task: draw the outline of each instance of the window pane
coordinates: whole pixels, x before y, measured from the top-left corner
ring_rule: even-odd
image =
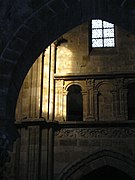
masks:
[[[115,46],[114,39],[115,38],[107,38],[105,39],[104,40],[104,47],[114,47]]]
[[[115,47],[115,42],[114,37],[115,39],[114,35],[115,37],[114,30],[114,24],[104,21],[98,19],[96,20],[92,20],[92,47]]]
[[[92,47],[103,47],[103,40],[101,39],[92,39]]]
[[[105,29],[103,30],[104,34],[104,37],[114,37],[114,29]]]
[[[102,29],[93,29],[92,32],[92,38],[102,38]]]
[[[104,21],[103,22],[103,27],[106,28],[111,28],[109,27],[113,28],[114,26],[114,24]]]
[[[92,20],[92,28],[102,28],[102,20]]]

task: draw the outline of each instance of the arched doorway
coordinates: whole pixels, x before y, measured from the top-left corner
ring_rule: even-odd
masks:
[[[83,119],[83,100],[81,91],[81,87],[77,85],[72,85],[68,88],[67,103],[67,120],[70,121],[82,121]]]
[[[133,179],[126,174],[127,173],[122,172],[122,171],[110,166],[104,166],[102,167],[97,169],[86,175],[79,180],[88,180],[92,179],[93,180],[106,179],[113,180],[118,179],[127,180],[131,180]]]
[[[135,164],[133,160],[126,156],[122,154],[108,150],[103,150],[91,154],[82,159],[80,159],[75,162],[74,162],[62,170],[59,176],[58,180],[70,180],[74,179],[79,180],[96,180],[100,178],[101,179],[108,179],[110,180],[123,178],[121,179],[126,180],[131,180],[135,179],[135,173],[134,175],[135,169]]]
[[[131,120],[135,120],[135,83],[132,83],[128,85],[128,90],[127,99],[128,113],[128,119]]]

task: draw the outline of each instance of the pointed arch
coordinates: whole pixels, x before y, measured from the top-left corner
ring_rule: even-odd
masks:
[[[88,174],[94,171],[95,170],[105,166],[108,166],[119,170],[123,172],[133,179],[135,179],[135,173],[134,175],[135,169],[135,162],[128,157],[120,153],[109,150],[101,150],[103,151],[99,151],[92,154],[71,164],[61,171],[60,175],[58,179],[59,180],[67,180],[74,179],[78,180]]]

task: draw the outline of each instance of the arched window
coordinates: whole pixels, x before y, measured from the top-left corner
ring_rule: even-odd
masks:
[[[81,87],[77,85],[72,85],[68,88],[67,103],[67,120],[70,121],[82,121],[83,119],[83,100],[81,91]]]
[[[127,99],[128,113],[128,119],[131,120],[135,120],[135,83],[132,83],[128,85],[128,90]]]

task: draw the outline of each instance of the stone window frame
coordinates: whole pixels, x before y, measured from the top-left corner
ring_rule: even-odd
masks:
[[[86,102],[85,104],[87,97],[87,92],[85,88],[81,83],[82,82],[76,81],[72,81],[68,83],[67,84],[64,88],[63,91],[63,101],[62,99],[63,105],[63,109],[62,116],[64,121],[68,122],[67,117],[67,100],[68,88],[73,85],[77,85],[81,87],[82,91],[81,90],[83,101],[83,118],[82,122],[85,121],[86,121],[86,113],[87,115],[86,111],[87,107],[86,109]]]
[[[67,90],[68,91],[67,94],[67,99],[65,100],[67,100],[66,104],[67,102],[67,108],[66,106],[67,111],[66,115],[67,114],[67,121],[83,121],[83,100],[82,87],[81,86],[76,84],[73,84],[69,86]],[[81,96],[82,102],[81,101],[82,111],[82,119],[81,120],[75,119],[77,120],[70,120],[69,117],[68,119],[69,115],[68,109],[69,111],[68,102],[68,98],[70,97],[71,93],[71,87],[75,87],[76,85],[79,89],[80,87],[80,91],[78,91]]]
[[[102,22],[102,28],[98,28],[101,29],[102,33],[105,28],[103,26],[103,21],[107,22],[109,22],[101,19],[91,19],[90,23],[89,21],[88,30],[88,34],[89,48],[89,55],[90,53],[93,49],[110,49],[108,48],[112,49],[110,48],[114,49],[116,46],[116,28],[115,24],[111,23],[115,26],[113,27],[114,31],[114,37],[111,38],[114,38],[114,46],[104,46],[103,44],[103,47],[93,47],[92,44],[92,39],[99,39],[97,38],[92,38],[92,29],[95,29],[93,28],[92,27],[92,20],[101,20]],[[104,42],[105,37],[104,36],[100,39],[103,39]],[[110,38],[109,36],[107,39]]]

